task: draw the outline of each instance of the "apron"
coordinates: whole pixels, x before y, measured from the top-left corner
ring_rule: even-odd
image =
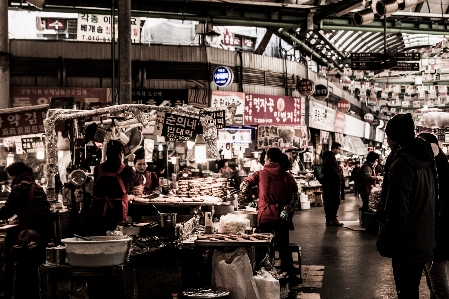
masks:
[[[122,215],[121,219],[117,219],[117,222],[127,222],[128,216],[128,195],[122,178],[120,174],[123,170],[125,168],[125,164],[121,164],[119,168],[116,173],[112,172],[102,172],[102,164],[100,164],[98,168],[98,176],[95,183],[102,177],[115,177],[119,184],[124,195],[120,198],[107,198],[109,197],[102,198],[94,196],[93,199],[95,201],[104,201],[103,216],[106,216],[108,209],[113,209],[114,207],[110,201],[121,201],[122,211]]]

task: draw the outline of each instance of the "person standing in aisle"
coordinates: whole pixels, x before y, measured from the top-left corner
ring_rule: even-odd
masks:
[[[106,156],[107,160],[94,168],[94,173],[93,200],[92,198],[89,226],[90,235],[97,236],[106,235],[106,231],[115,229],[118,223],[127,221],[128,211],[128,196],[131,186],[139,184],[139,176],[131,166],[123,164],[124,153],[123,150],[123,144],[118,140],[110,140],[107,144]]]
[[[437,195],[437,181],[434,165],[434,156],[429,142],[419,138],[414,139],[414,123],[410,114],[397,115],[388,122],[386,130],[388,144],[393,150],[399,144],[400,148],[396,153],[396,158],[388,170],[388,181],[384,182],[383,186],[386,190],[386,196],[380,222],[379,234],[376,246],[382,256],[392,258],[392,266],[398,299],[418,299],[420,281],[425,264],[432,261],[435,245],[435,203]]]
[[[341,143],[333,142],[331,147],[331,151],[324,152],[322,157],[323,161],[322,165],[323,167],[322,171],[323,175],[322,183],[323,191],[323,201],[326,220],[326,226],[340,226],[344,225],[337,220],[337,214],[340,204],[341,181],[341,177],[338,164],[336,159],[336,155],[340,153],[341,147]]]
[[[258,227],[261,232],[274,233],[275,237],[275,241],[278,247],[281,264],[281,271],[289,273],[289,286],[301,284],[302,280],[296,276],[296,270],[293,265],[293,261],[291,253],[289,249],[289,230],[293,228],[292,219],[298,196],[298,192],[297,185],[294,178],[287,170],[291,169],[291,166],[286,155],[278,148],[270,148],[265,155],[265,162],[264,169],[253,173],[244,180],[241,186],[241,200],[246,201],[250,198],[249,191],[253,186],[258,186]]]
[[[438,197],[439,201],[436,202],[436,214],[435,231],[436,247],[433,259],[431,262],[426,263],[424,270],[430,292],[430,299],[449,299],[449,287],[446,261],[449,257],[449,238],[446,237],[449,235],[449,184],[446,183],[449,181],[449,165],[447,157],[438,145],[438,141],[435,135],[428,133],[422,133],[417,136],[431,143],[432,149],[435,156],[435,160],[438,176]]]
[[[358,187],[360,183],[359,177],[360,167],[360,163],[359,161],[355,161],[354,166],[353,170],[352,168],[351,176],[354,183],[354,196],[357,196],[358,194]]]
[[[382,179],[376,175],[375,168],[379,158],[378,154],[374,152],[369,152],[364,163],[361,167],[359,175],[360,175],[359,184],[357,187],[359,189],[359,193],[363,203],[362,208],[362,214],[368,211],[369,196],[373,187],[377,185],[375,184]],[[364,221],[362,216],[362,221],[361,226],[363,227],[365,226]]]

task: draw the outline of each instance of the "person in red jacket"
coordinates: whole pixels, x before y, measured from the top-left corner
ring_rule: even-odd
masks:
[[[293,229],[292,218],[297,197],[297,185],[292,175],[287,171],[291,166],[280,149],[276,148],[270,148],[265,157],[265,164],[263,170],[257,171],[245,179],[242,184],[242,197],[246,198],[250,188],[254,186],[258,186],[258,227],[261,232],[268,233],[274,233],[281,261],[281,270],[289,274],[289,285],[296,285],[300,284],[302,280],[296,276],[296,269],[294,268],[291,254],[289,250],[289,228]]]
[[[140,150],[135,153],[134,164],[134,168],[139,175],[139,181],[137,185],[133,187],[133,195],[138,197],[138,196],[150,194],[156,189],[161,186],[159,179],[156,172],[152,172],[147,170],[147,164],[145,160],[145,152]]]

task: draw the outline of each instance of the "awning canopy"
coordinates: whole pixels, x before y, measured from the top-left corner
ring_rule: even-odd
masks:
[[[368,152],[367,146],[364,144],[360,137],[351,136],[347,135],[345,138],[345,143],[343,149],[345,151],[350,152],[357,155],[366,155]]]

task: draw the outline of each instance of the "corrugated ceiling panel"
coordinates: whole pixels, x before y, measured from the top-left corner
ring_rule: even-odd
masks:
[[[238,66],[239,64],[238,58],[237,56],[238,52],[230,51],[214,48],[209,47],[206,49],[207,53],[208,61],[213,64],[221,65],[234,66]]]
[[[146,85],[144,85],[148,88],[155,89],[188,89],[192,87],[190,83],[185,81],[186,80],[147,80]]]
[[[67,86],[80,87],[93,88],[100,87],[100,78],[85,78],[87,77],[82,78],[70,77],[71,78],[67,78]],[[105,87],[107,86],[102,86]]]
[[[243,88],[244,92],[247,93],[259,94],[276,95],[285,95],[285,89],[283,88],[268,87],[264,86],[250,85],[244,85]]]

